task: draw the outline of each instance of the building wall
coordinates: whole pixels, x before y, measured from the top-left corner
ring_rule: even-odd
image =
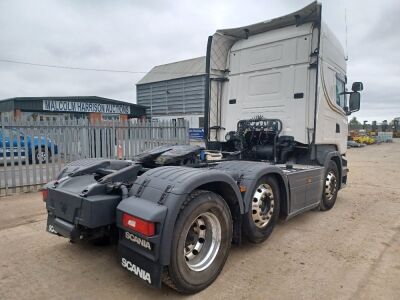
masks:
[[[146,113],[147,117],[151,118],[163,116],[183,116],[200,114],[204,114],[205,88],[205,75],[198,76],[187,77],[151,83],[137,85],[137,104],[149,107]]]

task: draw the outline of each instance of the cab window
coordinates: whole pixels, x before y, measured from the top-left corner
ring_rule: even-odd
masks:
[[[336,102],[343,110],[346,105],[345,85],[345,82],[338,78],[336,78]]]

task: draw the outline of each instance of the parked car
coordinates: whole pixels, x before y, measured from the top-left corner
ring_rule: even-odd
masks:
[[[33,136],[25,135],[23,132],[16,129],[8,129],[4,131],[0,130],[0,159],[4,157],[4,152],[6,153],[5,155],[6,159],[10,159],[12,156],[11,154],[13,150],[13,156],[16,158],[20,156],[22,160],[26,158],[26,149],[28,150],[28,154],[29,162],[32,163],[32,157],[34,157],[36,163],[43,163],[50,162],[53,155],[58,155],[58,146],[52,142],[49,138],[47,139],[43,136]],[[19,139],[20,141],[20,146],[18,152]],[[10,135],[12,138],[12,144],[11,141]],[[45,152],[47,147],[47,153]]]

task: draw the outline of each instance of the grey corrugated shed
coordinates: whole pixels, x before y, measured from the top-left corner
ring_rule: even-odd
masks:
[[[191,59],[172,63],[158,66],[156,66],[145,75],[137,84],[138,85],[146,84],[150,83],[163,81],[186,77],[196,76],[205,74],[205,57],[200,57]]]
[[[152,117],[154,116],[177,115],[204,113],[205,91],[205,75],[196,76],[186,77],[139,85],[137,87],[137,103],[148,107],[147,111],[147,115]]]

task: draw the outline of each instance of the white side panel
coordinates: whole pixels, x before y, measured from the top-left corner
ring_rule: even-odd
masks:
[[[235,129],[239,120],[246,119],[261,115],[266,118],[277,118],[283,121],[283,130],[282,135],[292,135],[299,142],[308,143],[307,132],[308,120],[307,103],[315,98],[309,86],[309,68],[312,36],[310,23],[298,27],[292,26],[256,35],[246,40],[241,40],[232,46],[229,58],[229,81],[224,84],[221,105],[222,110],[221,117],[221,126],[227,130],[220,130],[219,139],[223,140],[226,133]],[[302,95],[297,98],[293,97],[296,94]],[[237,102],[229,105],[229,101]]]

